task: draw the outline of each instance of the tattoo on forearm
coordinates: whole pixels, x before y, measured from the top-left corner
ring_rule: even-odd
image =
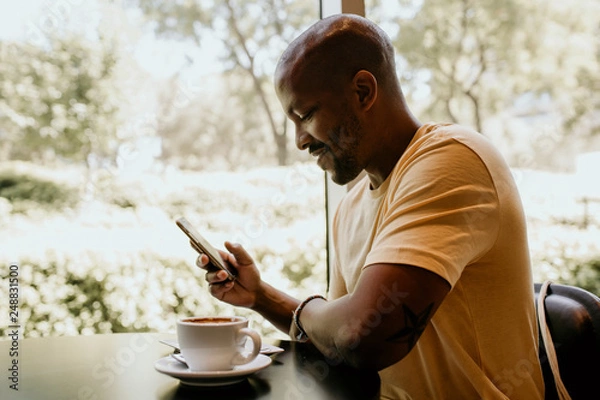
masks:
[[[388,338],[388,341],[407,343],[411,348],[415,343],[425,329],[434,305],[434,303],[430,303],[422,312],[418,313],[414,312],[404,304],[402,306],[404,313],[404,328],[395,334]]]

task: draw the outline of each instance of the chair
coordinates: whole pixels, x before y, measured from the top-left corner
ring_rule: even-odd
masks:
[[[546,321],[554,346],[561,378],[564,386],[573,400],[600,398],[600,298],[589,292],[577,287],[552,283],[547,288],[544,302]],[[542,327],[540,327],[540,343],[539,356],[541,361],[546,390],[546,399],[559,399],[558,393],[550,363],[547,355],[542,336]],[[542,284],[536,283],[535,287],[536,307]]]

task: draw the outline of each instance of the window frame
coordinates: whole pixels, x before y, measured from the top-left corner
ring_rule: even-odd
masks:
[[[353,181],[346,185],[341,186],[334,183],[327,172],[325,172],[324,185],[325,183],[325,202],[326,230],[327,276],[327,290],[329,290],[330,276],[330,271],[334,261],[332,242],[332,232],[331,228],[335,211],[344,194],[365,174],[363,173]],[[351,13],[365,17],[365,4],[364,0],[320,0],[320,18],[322,19],[329,16],[341,13]]]

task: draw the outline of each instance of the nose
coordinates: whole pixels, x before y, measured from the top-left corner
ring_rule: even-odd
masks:
[[[304,150],[308,149],[309,146],[313,139],[311,135],[298,124],[296,124],[295,133],[295,139],[296,145],[299,150]]]

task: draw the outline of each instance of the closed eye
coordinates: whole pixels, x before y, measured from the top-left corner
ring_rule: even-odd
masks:
[[[314,113],[316,110],[316,108],[312,108],[314,109],[311,109],[306,113],[302,115],[299,115],[299,118],[301,122],[305,122],[310,120],[314,114]]]

